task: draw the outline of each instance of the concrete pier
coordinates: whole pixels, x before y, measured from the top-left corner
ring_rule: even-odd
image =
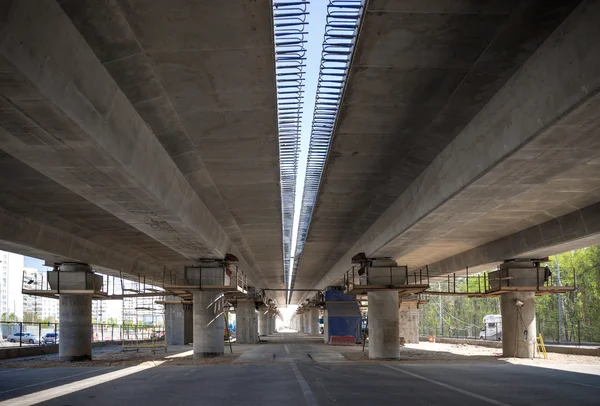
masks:
[[[264,336],[268,335],[268,319],[269,315],[266,312],[266,310],[267,309],[263,308],[258,310],[258,326],[259,336]]]
[[[223,315],[218,315],[220,310],[216,309],[214,301],[222,292],[206,291],[195,291],[193,294],[193,348],[194,359],[198,359],[223,355],[224,351],[224,329],[225,325]]]
[[[258,343],[257,318],[257,312],[254,305],[254,302],[246,301],[237,302],[236,315],[236,342],[243,344],[251,344]]]
[[[502,335],[503,357],[529,358],[533,358],[535,354],[536,328],[535,303],[535,294],[532,292],[510,292],[501,295]]]
[[[377,358],[394,359],[399,358],[399,332],[398,291],[381,291],[375,292],[368,292],[368,314],[369,336],[369,358]]]
[[[92,360],[92,322],[91,318],[92,308],[92,295],[81,295],[61,294],[59,299],[60,327],[59,352],[59,357],[61,361],[71,361]]]
[[[417,303],[400,303],[399,312],[399,337],[403,337],[405,343],[414,344],[419,344],[419,326],[420,316]]]
[[[319,309],[317,308],[311,308],[308,313],[309,333],[310,334],[315,336],[320,334],[320,326],[318,321],[319,317]]]
[[[173,303],[167,303],[165,306],[165,313],[166,335],[167,345],[183,345],[192,343],[193,339],[193,313],[191,304]]]
[[[329,338],[330,340],[329,333],[329,328],[328,311],[326,308],[324,311],[324,318],[323,316],[324,322],[324,331],[323,338],[325,343],[329,343]]]

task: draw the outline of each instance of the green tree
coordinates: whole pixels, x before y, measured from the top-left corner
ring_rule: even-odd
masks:
[[[1,320],[1,321],[10,322],[18,322],[20,321],[18,317],[13,313],[8,314],[5,312],[0,316]]]
[[[563,315],[562,319],[563,341],[600,342],[600,247],[593,246],[587,248],[571,251],[549,258],[548,265],[552,273],[550,280],[551,285],[557,285],[558,280],[557,257],[562,286],[577,286],[575,291],[560,294],[560,303]],[[500,314],[499,299],[461,296],[432,296],[428,296],[429,303],[421,306],[421,334],[434,334],[439,335],[440,303],[445,335],[471,335],[475,326],[483,326],[482,318],[488,314]],[[559,294],[549,294],[536,297],[536,313],[538,328],[548,342],[555,341],[558,337],[558,320]],[[456,285],[453,279],[435,284],[431,289],[449,292],[467,292],[467,278],[456,278]],[[469,292],[474,293],[478,292],[483,284],[481,276],[471,275],[468,280]]]

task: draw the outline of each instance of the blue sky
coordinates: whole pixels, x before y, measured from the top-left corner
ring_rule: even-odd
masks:
[[[312,1],[307,7],[309,14],[307,17],[308,24],[306,40],[306,50],[305,87],[303,112],[301,132],[301,141],[296,184],[295,209],[292,236],[292,256],[295,252],[299,218],[302,205],[302,199],[311,129],[319,71],[324,35],[328,1],[324,0]],[[293,270],[293,259],[289,268]]]
[[[27,268],[35,268],[41,271],[46,271],[47,269],[48,268],[44,266],[44,261],[34,258],[25,256],[24,259],[24,267]]]

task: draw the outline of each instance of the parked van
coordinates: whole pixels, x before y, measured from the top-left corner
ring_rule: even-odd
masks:
[[[502,320],[501,315],[486,315],[483,319],[484,327],[480,331],[479,335],[479,339],[490,340],[502,340]]]

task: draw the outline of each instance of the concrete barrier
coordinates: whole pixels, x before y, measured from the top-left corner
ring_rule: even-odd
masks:
[[[596,356],[600,356],[600,348],[591,348],[572,346],[562,346],[546,345],[546,352],[551,353],[557,353],[573,355],[581,355]]]
[[[460,344],[465,344],[482,346],[492,348],[502,348],[502,342],[500,341],[481,340],[473,339],[448,338],[442,337],[435,337],[435,342],[439,343]],[[420,337],[420,341],[428,342],[430,338],[426,337]]]
[[[575,355],[600,356],[600,346],[597,348],[570,346],[562,346],[550,345],[546,344],[546,352],[551,353],[557,353]],[[435,341],[439,343],[460,344],[464,344],[475,345],[492,348],[502,348],[502,341],[491,341],[471,339],[448,338],[440,337],[436,337]],[[420,341],[428,341],[428,337],[420,337]]]
[[[4,348],[0,350],[0,360],[13,358],[33,356],[37,356],[41,355],[58,353],[58,345],[49,345],[47,346],[42,346],[20,347],[10,347]]]
[[[331,345],[347,346],[351,346],[356,344],[356,338],[353,336],[331,336],[330,341]]]
[[[58,345],[45,345],[41,346],[7,347],[0,348],[0,360],[23,357],[36,356],[58,353]],[[121,341],[105,341],[101,342],[96,342],[92,343],[92,348],[102,347],[112,345],[121,345]]]

